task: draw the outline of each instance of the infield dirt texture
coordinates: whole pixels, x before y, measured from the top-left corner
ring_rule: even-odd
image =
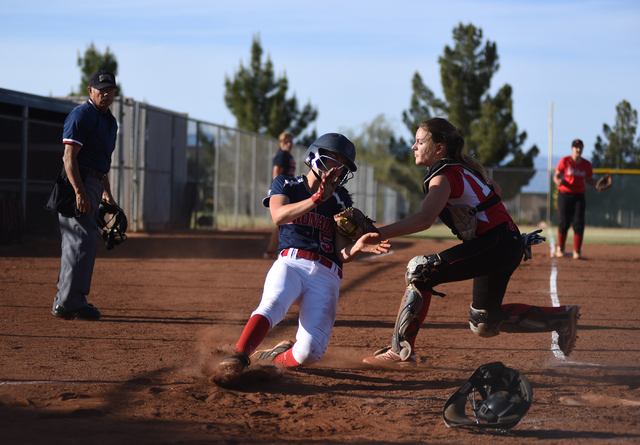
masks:
[[[434,297],[429,315],[417,341],[418,368],[407,371],[366,370],[360,360],[389,343],[404,285],[405,266],[412,256],[439,252],[456,241],[401,239],[393,241],[393,254],[346,264],[336,325],[325,358],[309,368],[272,374],[249,373],[239,386],[227,390],[207,383],[211,368],[232,349],[246,321],[260,299],[263,282],[272,261],[261,259],[271,231],[209,233],[200,235],[135,235],[109,253],[100,245],[90,299],[104,313],[100,322],[64,321],[49,313],[56,288],[60,249],[58,240],[27,241],[19,246],[0,246],[0,444],[400,444],[421,443],[460,444],[565,444],[640,443],[640,246],[584,245],[582,261],[549,258],[549,243],[533,246],[534,258],[522,264],[511,280],[505,301],[542,305],[569,304],[581,306],[577,346],[567,360],[554,347],[551,333],[525,335],[504,334],[488,339],[477,338],[468,328],[471,281],[438,286],[447,298]],[[446,428],[442,418],[443,405],[479,365],[496,361],[518,370],[530,379],[534,392],[531,410],[507,435],[484,434]],[[262,346],[269,347],[296,335],[297,307],[269,335]]]

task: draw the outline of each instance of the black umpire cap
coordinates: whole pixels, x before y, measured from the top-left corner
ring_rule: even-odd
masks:
[[[91,75],[90,82],[90,87],[97,89],[101,89],[107,87],[113,87],[118,89],[115,78],[114,74],[108,71],[104,70],[98,70]]]

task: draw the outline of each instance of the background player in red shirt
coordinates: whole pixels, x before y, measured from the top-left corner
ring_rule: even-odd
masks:
[[[585,218],[586,204],[584,193],[586,188],[585,183],[596,187],[597,180],[593,178],[592,164],[582,157],[584,145],[580,138],[572,141],[572,155],[561,158],[557,166],[553,179],[558,189],[557,205],[558,209],[558,243],[552,257],[564,257],[565,245],[569,227],[573,225],[574,237],[573,259],[582,259],[581,250],[585,225]]]

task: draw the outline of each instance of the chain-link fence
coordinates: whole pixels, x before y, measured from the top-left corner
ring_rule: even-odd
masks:
[[[190,118],[186,115],[118,97],[111,109],[119,124],[118,140],[109,177],[115,198],[128,215],[131,231],[154,231],[183,229],[273,228],[268,210],[261,204],[271,185],[272,161],[279,147],[277,139]],[[57,217],[43,208],[54,179],[62,166],[62,126],[66,116],[83,98],[54,99],[0,89],[0,197],[2,224],[0,239],[27,231],[38,232],[57,232]],[[394,222],[418,210],[424,197],[421,184],[424,169],[416,166],[384,168],[357,162],[358,172],[347,185],[356,206],[380,223]],[[511,215],[519,222],[533,224],[550,220],[552,224],[558,223],[550,171],[519,169],[491,169],[487,172],[503,187],[502,197]],[[587,187],[587,224],[594,226],[640,228],[640,198],[637,192],[640,181],[640,171],[614,171],[596,170],[596,174],[612,173],[613,187],[599,194],[591,187]],[[307,147],[294,146],[292,153],[296,162],[296,175],[306,173],[308,168],[303,162]],[[534,182],[543,183],[545,191],[522,192]]]

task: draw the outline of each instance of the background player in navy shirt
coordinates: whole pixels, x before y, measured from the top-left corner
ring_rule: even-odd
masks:
[[[286,367],[295,367],[312,364],[319,360],[325,352],[335,320],[342,272],[342,264],[354,260],[362,250],[379,254],[387,251],[390,246],[386,241],[378,240],[378,244],[365,244],[366,240],[380,235],[368,233],[354,243],[335,231],[333,216],[353,204],[348,191],[343,187],[356,170],[355,159],[355,145],[344,136],[333,132],[319,137],[309,148],[305,156],[305,164],[311,168],[307,174],[296,177],[278,176],[273,182],[269,197],[265,198],[265,205],[269,207],[273,221],[280,226],[279,256],[267,274],[260,303],[249,319],[237,344],[235,354],[222,360],[212,380],[222,385],[234,383],[251,361],[274,364]],[[299,306],[299,325],[295,342],[283,341],[272,349],[254,352],[274,326],[282,320],[293,303]],[[335,177],[340,185],[332,194],[324,192]]]
[[[293,177],[295,174],[296,163],[291,153],[293,146],[293,135],[289,132],[285,131],[279,135],[279,152],[274,156],[273,163],[272,179],[274,179],[281,175],[289,176]],[[266,259],[277,259],[277,249],[279,241],[279,229],[277,226],[272,233],[269,245],[266,252],[262,255]]]

